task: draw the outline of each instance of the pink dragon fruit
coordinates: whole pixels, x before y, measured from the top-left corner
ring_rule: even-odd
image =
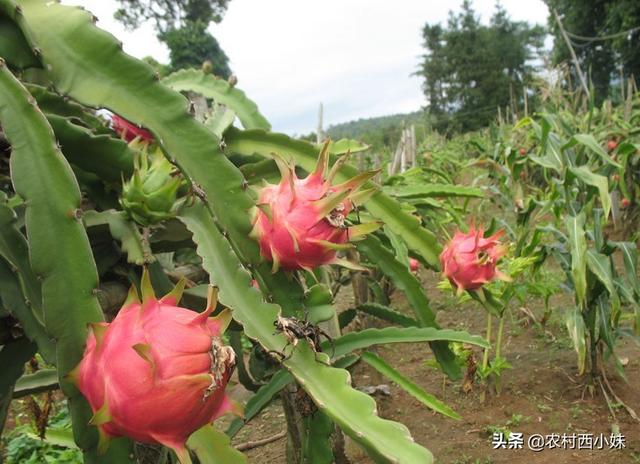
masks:
[[[332,181],[346,160],[346,156],[337,161],[327,175],[329,156],[327,142],[322,148],[315,171],[302,180],[297,177],[293,166],[274,153],[274,158],[283,177],[278,185],[268,184],[259,190],[252,234],[259,242],[262,256],[273,263],[274,273],[281,267],[286,270],[311,269],[327,264],[340,264],[346,267],[362,269],[348,261],[337,257],[337,251],[353,247],[348,242],[373,231],[380,226],[375,222],[346,227],[345,218],[354,206],[362,202],[376,191],[373,188],[359,191],[363,184],[374,175],[375,171],[363,173],[341,184],[332,185]]]
[[[475,290],[495,278],[505,280],[511,279],[497,269],[497,261],[507,252],[507,246],[499,244],[498,240],[504,233],[504,229],[487,238],[483,237],[483,229],[472,226],[467,234],[457,231],[440,255],[440,260],[444,275],[448,278],[452,285],[456,287],[459,294],[466,290]]]
[[[420,263],[417,259],[413,258],[409,258],[409,265],[410,271],[415,273],[419,271],[420,267]]]
[[[136,138],[139,138],[142,142],[152,143],[154,139],[153,135],[148,130],[138,126],[123,118],[114,113],[112,116],[112,128],[118,135],[128,142],[130,142]]]
[[[169,294],[158,300],[154,295],[148,275],[145,270],[142,281],[143,302],[140,302],[134,287],[130,292],[129,297],[113,322],[93,324],[83,358],[69,376],[89,402],[94,414],[90,423],[98,427],[100,434],[99,452],[105,450],[111,437],[126,436],[141,442],[158,443],[174,449],[182,462],[190,462],[185,444],[190,434],[228,411],[240,413],[239,407],[225,395],[225,387],[235,365],[235,355],[231,348],[223,345],[220,337],[230,320],[230,313],[227,309],[214,318],[209,317],[216,305],[215,295],[212,289],[206,310],[200,314],[177,306],[184,286],[183,281]]]

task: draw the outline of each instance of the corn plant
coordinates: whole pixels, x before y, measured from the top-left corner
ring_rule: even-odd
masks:
[[[602,390],[608,404],[620,401],[607,379],[605,361],[610,360],[623,377],[624,370],[615,353],[616,340],[623,336],[637,337],[639,328],[637,261],[637,247],[632,240],[610,240],[608,230],[616,227],[615,219],[619,205],[613,199],[622,191],[622,207],[626,209],[625,181],[633,154],[638,148],[633,132],[628,132],[625,139],[610,145],[612,128],[602,129],[611,116],[606,103],[601,111],[592,108],[588,115],[580,118],[568,112],[546,113],[522,120],[514,129],[514,137],[531,148],[521,156],[508,145],[503,152],[507,169],[502,191],[518,181],[518,172],[538,172],[538,177],[533,182],[520,184],[520,203],[514,204],[519,218],[525,218],[535,225],[535,234],[543,237],[544,255],[554,256],[567,276],[566,286],[575,294],[575,306],[565,311],[566,326],[578,357],[579,374],[589,373],[588,387]],[[616,265],[616,256],[624,263],[624,273]],[[635,412],[627,407],[630,414],[635,417]],[[602,111],[609,116],[599,118]]]
[[[189,462],[195,454],[201,463],[246,462],[246,457],[230,445],[230,439],[280,392],[297,391],[310,401],[305,412],[286,410],[291,422],[289,462],[333,462],[332,436],[346,433],[377,462],[431,463],[431,453],[412,439],[405,425],[378,417],[374,399],[352,387],[348,366],[361,359],[405,388],[427,406],[454,419],[459,417],[449,407],[413,384],[378,356],[357,352],[384,343],[429,343],[443,370],[453,379],[461,376],[448,342],[462,342],[487,347],[483,338],[438,327],[424,291],[388,241],[390,237],[432,269],[437,269],[440,250],[436,236],[408,211],[401,194],[391,196],[348,163],[347,153],[367,148],[347,139],[319,146],[270,131],[270,126],[253,101],[233,85],[197,70],[185,70],[160,79],[147,64],[124,54],[118,40],[95,26],[93,16],[86,11],[43,0],[0,0],[2,39],[0,43],[0,119],[5,153],[9,153],[10,172],[1,164],[0,221],[0,316],[12,330],[2,333],[0,415],[2,425],[12,398],[59,387],[67,397],[75,442],[87,462],[137,462],[133,439],[173,449],[181,463]],[[121,394],[147,378],[159,393],[158,379],[167,368],[181,374],[177,384],[191,395],[195,389],[210,410],[204,422],[234,407],[221,393],[235,363],[240,381],[256,393],[225,434],[209,423],[194,431],[174,426],[199,422],[176,420],[172,427],[140,412],[134,422],[128,419],[127,399],[144,397]],[[337,263],[357,269],[378,268],[406,294],[414,314],[411,318],[385,306],[369,309],[397,325],[340,334],[329,265]],[[290,195],[286,210],[304,198],[295,169],[326,182],[312,206],[328,235],[302,236],[296,229],[283,239],[267,226],[276,222],[281,206],[278,195]],[[171,351],[185,342],[200,361],[193,361],[193,372],[182,372],[186,365],[170,363]],[[166,337],[153,331],[169,321],[193,327],[183,338],[175,326]],[[161,396],[168,406],[194,407],[190,398]],[[271,196],[253,188],[264,180],[279,182]],[[349,262],[339,256],[355,246],[362,262]],[[38,353],[38,371],[24,373],[24,365]],[[177,343],[162,356],[158,350],[168,339]],[[219,335],[228,325],[230,349]],[[95,380],[110,371],[112,385]],[[114,113],[111,123],[103,118],[104,109]],[[315,335],[331,331],[332,341]],[[204,335],[206,344],[194,346]],[[305,259],[317,252],[320,259]]]
[[[596,387],[603,391],[608,403],[620,402],[607,379],[605,361],[610,360],[622,377],[624,370],[615,353],[616,340],[623,336],[638,337],[637,252],[634,238],[637,156],[637,93],[630,92],[623,103],[615,107],[607,101],[599,109],[586,99],[568,92],[559,82],[556,86],[541,86],[541,113],[525,118],[514,126],[499,124],[490,130],[490,140],[478,145],[481,153],[479,165],[487,164],[494,192],[504,210],[514,213],[513,222],[497,220],[499,224],[507,229],[517,245],[514,250],[517,256],[536,257],[533,270],[540,268],[548,256],[554,257],[566,275],[565,287],[575,294],[575,307],[565,309],[566,325],[578,357],[578,372],[589,374],[586,384],[591,388]],[[529,294],[542,291],[547,301],[550,293],[546,289],[525,285]],[[609,238],[612,232],[624,238],[613,240]],[[542,321],[550,316],[548,306]],[[615,262],[624,263],[624,271]]]

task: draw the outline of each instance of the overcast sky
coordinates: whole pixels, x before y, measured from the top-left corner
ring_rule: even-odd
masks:
[[[421,30],[425,23],[445,22],[450,9],[458,10],[462,1],[428,0],[231,0],[222,23],[209,28],[229,58],[232,71],[239,77],[238,87],[257,103],[261,111],[272,123],[274,130],[294,134],[305,134],[315,129],[319,103],[323,102],[325,126],[355,119],[418,110],[424,103],[420,79],[412,75],[418,67],[422,50]],[[139,58],[149,55],[162,62],[168,62],[168,50],[157,39],[151,23],[133,32],[128,32],[112,18],[117,5],[116,0],[63,0],[63,3],[81,5],[99,17],[98,26],[108,30],[123,41],[125,51]],[[502,4],[513,19],[546,24],[548,9],[541,0],[502,0]],[[494,10],[494,0],[473,0],[474,9],[486,23]]]

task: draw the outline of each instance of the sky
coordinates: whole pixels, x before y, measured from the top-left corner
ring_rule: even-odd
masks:
[[[290,134],[305,134],[315,130],[320,102],[324,107],[324,126],[357,119],[419,110],[425,103],[420,77],[411,75],[417,70],[423,53],[421,31],[425,24],[445,23],[450,9],[458,10],[463,0],[231,0],[221,24],[214,24],[209,28],[229,58],[232,71],[238,78],[237,87],[245,91],[272,124],[273,130]],[[62,0],[66,4],[81,5],[98,17],[98,26],[112,33],[122,41],[126,52],[136,57],[152,56],[160,62],[168,63],[168,50],[157,39],[151,22],[134,31],[128,31],[112,17],[118,3],[114,0]],[[501,0],[502,4],[513,19],[546,25],[548,10],[542,0]],[[495,0],[473,0],[473,6],[483,22],[488,22],[494,9]]]

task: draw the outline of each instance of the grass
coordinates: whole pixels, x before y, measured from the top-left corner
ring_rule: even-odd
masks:
[[[455,460],[450,463],[453,464],[492,464],[495,462],[490,458],[475,458],[465,455],[463,457]]]
[[[72,449],[58,446],[37,438],[37,432],[31,423],[26,423],[17,426],[3,438],[4,456],[0,457],[0,462],[6,462],[6,464],[83,464],[82,453],[77,449]],[[70,429],[71,425],[69,414],[65,405],[50,419],[49,430]]]

